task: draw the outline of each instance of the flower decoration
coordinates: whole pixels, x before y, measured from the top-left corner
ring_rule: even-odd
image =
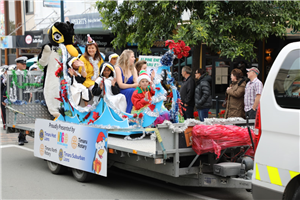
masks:
[[[197,111],[194,111],[193,115],[195,119],[198,119],[199,121],[199,115]]]
[[[221,110],[218,114],[219,119],[220,118],[224,118],[225,112],[225,110]]]
[[[93,117],[95,122],[100,116],[99,115],[99,112],[93,112]]]
[[[184,41],[180,40],[179,39],[177,43],[174,42],[174,40],[169,40],[165,41],[165,46],[169,46],[169,49],[172,50],[179,60],[180,59],[184,56],[185,57],[187,57],[189,55],[189,51],[192,49],[190,47],[185,45]]]
[[[55,74],[55,76],[59,78],[63,76],[63,64],[56,59],[55,59],[58,63],[60,66],[56,71]]]
[[[135,119],[137,117],[137,113],[134,113],[133,116]]]
[[[182,102],[181,99],[177,99],[177,104],[178,104],[180,115],[183,116],[183,111],[185,111],[187,109],[182,106],[184,104]],[[182,110],[184,110],[182,111]]]
[[[175,57],[171,51],[167,51],[162,57],[160,61],[160,63],[164,66],[172,66],[173,62],[173,61]]]
[[[125,119],[129,117],[127,115],[123,115],[122,118],[126,118]]]
[[[143,113],[140,113],[138,117],[141,118],[143,118],[144,114],[143,116]]]

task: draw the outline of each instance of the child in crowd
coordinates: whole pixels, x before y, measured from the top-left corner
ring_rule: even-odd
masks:
[[[135,91],[134,91],[131,99],[133,104],[133,107],[131,112],[132,114],[136,113],[138,114],[144,111],[144,109],[148,107],[153,111],[154,108],[151,104],[150,106],[151,101],[151,97],[155,94],[155,92],[149,84],[150,84],[151,79],[149,75],[143,69],[142,71],[141,69],[140,74],[137,80],[138,84],[138,86]]]
[[[143,70],[147,72],[147,62],[145,60],[141,60],[137,62],[136,61],[135,67],[137,71],[138,77],[139,75],[141,70]],[[155,71],[153,71],[155,70],[151,71],[151,81],[149,82],[153,82],[153,80],[155,76]]]
[[[99,77],[95,80],[95,82],[94,86],[91,91],[94,96],[100,96],[101,94],[106,95],[108,101],[117,108],[123,112],[125,112],[127,106],[126,99],[124,95],[120,93],[120,89],[116,81],[114,68],[112,64],[108,62],[104,62],[100,67],[100,73]],[[104,92],[103,90],[104,87]]]
[[[79,57],[70,57],[67,61],[67,66],[69,75],[71,78],[71,84],[70,89],[74,103],[79,106],[81,98],[83,99],[85,106],[88,106],[88,102],[90,101],[92,97],[91,93],[88,88],[87,88],[82,84],[85,82],[87,74],[85,69],[83,61],[79,60]],[[78,72],[79,67],[81,67],[81,73]]]

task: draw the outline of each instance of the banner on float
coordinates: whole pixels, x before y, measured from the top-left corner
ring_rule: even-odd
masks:
[[[141,60],[145,60],[147,63],[147,73],[150,75],[153,70],[154,70],[156,74],[156,72],[159,66],[161,66],[160,59],[161,61],[161,57],[159,56],[139,56],[139,61]]]
[[[41,119],[37,119],[35,123],[34,148],[34,156],[60,164],[66,166],[88,172],[107,177],[107,155],[108,135],[106,130],[93,127],[62,122],[59,122]]]

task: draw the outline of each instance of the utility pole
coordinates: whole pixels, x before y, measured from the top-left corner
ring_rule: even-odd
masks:
[[[60,4],[61,10],[61,22],[64,22],[64,0],[61,0],[61,6]]]

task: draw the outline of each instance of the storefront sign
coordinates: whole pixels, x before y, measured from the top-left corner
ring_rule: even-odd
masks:
[[[74,29],[78,29],[93,28],[100,28],[104,27],[102,25],[101,18],[99,13],[88,13],[90,14],[75,15],[67,16],[65,17],[65,21],[69,21],[74,24]]]
[[[41,51],[41,49],[18,49],[20,50],[20,54],[23,55],[28,55],[39,54]]]
[[[299,30],[292,28],[287,28],[286,31],[288,37],[291,36],[298,36],[299,38],[300,34],[300,30]]]
[[[92,39],[97,43],[98,47],[112,47],[111,41],[115,38],[114,37],[113,35],[91,35]],[[76,42],[78,42],[80,44],[85,45],[87,40],[87,35],[83,34],[77,34],[75,37]]]
[[[106,130],[88,126],[47,120],[41,119],[37,119],[35,124],[34,151],[34,156],[60,164],[69,167],[100,175],[107,176],[107,154],[108,146],[107,139],[108,135]]]
[[[38,48],[42,47],[45,43],[49,42],[47,34],[43,34],[43,31],[41,30],[37,30],[39,31],[25,31],[25,34],[20,36],[16,36],[16,48]]]

